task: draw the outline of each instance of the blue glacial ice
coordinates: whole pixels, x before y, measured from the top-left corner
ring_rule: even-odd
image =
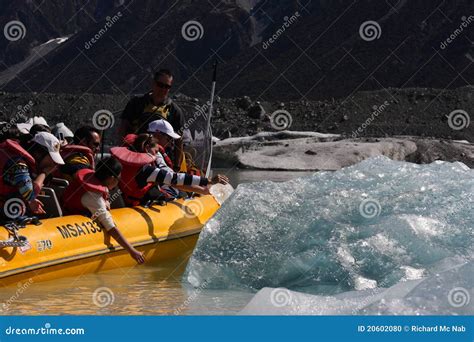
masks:
[[[460,163],[437,162],[427,165],[419,165],[376,157],[336,172],[322,172],[281,183],[267,181],[239,185],[236,190],[204,228],[185,272],[185,280],[197,287],[205,284],[206,288],[257,291],[264,288],[283,288],[315,295],[330,296],[349,291],[383,291],[400,283],[408,283],[435,276],[441,263],[449,261],[451,268],[473,261],[474,221],[474,171]]]

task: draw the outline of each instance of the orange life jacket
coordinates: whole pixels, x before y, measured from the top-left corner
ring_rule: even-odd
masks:
[[[153,156],[147,153],[141,153],[132,151],[126,147],[113,147],[110,151],[112,155],[121,163],[122,167],[121,178],[119,183],[119,187],[122,192],[126,204],[130,206],[136,206],[140,204],[140,201],[154,184],[150,183],[143,187],[140,188],[135,178],[141,168],[147,165],[155,166],[156,157]]]
[[[123,142],[123,146],[130,147],[132,147],[138,135],[134,134],[128,134],[124,137]],[[160,145],[158,145],[159,152],[163,157],[167,166],[173,169],[173,164],[171,160],[167,154],[164,148]]]
[[[102,185],[100,181],[95,176],[94,170],[88,169],[82,169],[77,172],[75,179],[66,189],[63,196],[64,203],[64,207],[68,214],[88,214],[88,209],[83,206],[81,201],[83,195],[87,192],[95,192],[101,194],[104,200],[108,200],[108,196],[109,192],[106,186]]]

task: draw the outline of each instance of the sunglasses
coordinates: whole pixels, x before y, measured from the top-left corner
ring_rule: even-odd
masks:
[[[158,86],[160,88],[169,90],[169,88],[170,90],[172,86],[171,85],[156,81],[155,80],[156,86]]]

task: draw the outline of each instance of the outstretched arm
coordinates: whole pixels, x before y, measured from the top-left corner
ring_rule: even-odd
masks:
[[[136,250],[128,241],[116,227],[113,228],[107,231],[124,249],[128,251],[132,258],[136,260],[138,264],[141,264],[145,262],[145,258],[143,253]]]
[[[102,197],[99,193],[91,192],[86,192],[81,199],[83,206],[87,208],[91,212],[93,220],[99,221],[104,228],[124,249],[128,251],[132,258],[136,260],[140,264],[145,261],[144,254],[136,250],[121,233],[116,226],[110,213],[107,207],[106,201]]]

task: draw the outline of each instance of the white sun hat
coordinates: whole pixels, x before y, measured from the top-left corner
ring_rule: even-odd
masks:
[[[24,123],[19,123],[18,122],[17,127],[21,133],[25,134],[29,133],[30,130],[33,125],[38,124],[48,127],[50,127],[49,126],[45,118],[41,116],[35,116]]]
[[[58,138],[61,142],[66,141],[66,138],[73,138],[74,136],[73,132],[62,122],[58,123],[52,128],[52,134]]]
[[[56,164],[64,165],[64,161],[59,152],[60,148],[60,142],[55,136],[50,133],[46,132],[39,132],[33,137],[32,141],[47,148],[48,151],[51,157]]]
[[[166,134],[172,138],[175,139],[180,139],[181,137],[180,135],[176,134],[172,126],[168,121],[161,119],[160,120],[156,120],[149,123],[148,128],[148,132],[151,133],[155,133],[160,132]]]

